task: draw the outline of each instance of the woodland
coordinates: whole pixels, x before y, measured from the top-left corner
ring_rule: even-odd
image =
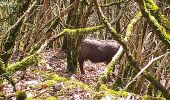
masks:
[[[170,100],[170,17],[170,0],[0,0],[0,100]],[[106,45],[113,45],[116,50],[112,52],[102,49],[104,46],[104,40]],[[85,48],[85,46],[91,44],[97,47],[97,49]],[[108,60],[94,61],[98,59],[108,59]],[[98,52],[101,48],[104,52],[100,53]],[[83,43],[84,39],[90,39]],[[83,59],[83,57],[87,57],[89,55],[87,59]],[[114,43],[108,41],[112,41],[117,41]],[[89,44],[84,44],[88,41]]]

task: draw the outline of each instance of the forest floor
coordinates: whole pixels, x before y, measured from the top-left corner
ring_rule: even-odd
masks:
[[[37,65],[39,66],[32,66],[28,68],[24,71],[17,71],[13,76],[14,80],[17,82],[16,85],[17,90],[21,91],[25,91],[27,95],[27,98],[30,98],[30,100],[47,100],[48,97],[48,100],[89,100],[93,99],[95,100],[99,100],[99,98],[103,100],[111,100],[110,96],[100,97],[102,95],[97,96],[94,94],[94,90],[97,85],[97,82],[100,75],[104,72],[106,65],[103,63],[96,63],[96,64],[89,61],[84,62],[84,66],[85,74],[83,75],[81,74],[78,66],[78,71],[76,74],[72,74],[66,71],[67,64],[66,57],[65,53],[58,49],[55,50],[46,50],[42,53],[41,53],[43,61],[42,62],[44,63]],[[48,86],[44,85],[44,81],[45,83],[49,78],[48,74],[41,74],[45,72],[47,72],[53,75],[54,74],[58,75],[60,77],[64,77],[64,78],[72,80],[73,81],[56,81],[56,83],[51,86]],[[6,94],[8,98],[9,97],[13,95],[13,87],[7,82],[5,82],[3,86],[0,86],[0,93]],[[118,98],[120,99],[113,99],[116,100],[131,100],[135,97],[129,94],[129,97],[126,98],[122,97]],[[17,98],[13,97],[12,100],[13,100]],[[59,99],[53,99],[53,97],[57,98]],[[71,84],[75,84],[72,87]],[[86,85],[82,85],[81,83],[85,84]],[[136,97],[134,98],[138,98],[140,97]],[[78,83],[75,82],[80,82]],[[92,88],[90,89],[87,88]],[[130,99],[127,98],[132,98]]]
[[[78,71],[76,74],[72,74],[66,71],[67,64],[66,57],[65,53],[58,49],[54,50],[46,50],[41,54],[42,56],[42,58],[46,64],[45,65],[41,64],[37,66],[32,66],[27,69],[24,71],[17,71],[13,76],[14,80],[17,81],[16,86],[17,90],[24,91],[26,91],[27,95],[27,97],[38,98],[38,100],[44,100],[48,97],[50,96],[54,96],[54,98],[59,91],[55,91],[54,89],[44,88],[37,88],[37,86],[40,86],[45,80],[43,76],[38,73],[39,71],[37,70],[45,71],[59,75],[61,77],[70,78],[74,78],[74,79],[84,83],[91,86],[92,87],[96,86],[96,83],[100,74],[104,71],[105,67],[105,64],[103,63],[98,63],[96,64],[89,61],[87,61],[84,63],[84,67],[85,73],[84,75],[81,74],[78,66]],[[75,87],[75,88],[62,92],[62,95],[60,92],[58,96],[56,97],[60,100],[89,100],[89,98],[92,98],[92,94],[90,92],[83,89],[79,87]],[[13,87],[7,82],[2,86],[0,88],[0,92],[9,96],[12,96],[13,94]],[[64,85],[66,84],[62,83],[64,87]]]

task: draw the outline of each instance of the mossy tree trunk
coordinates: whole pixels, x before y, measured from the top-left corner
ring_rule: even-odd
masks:
[[[77,5],[69,12],[67,17],[66,24],[72,27],[76,28],[78,25],[75,24],[77,24],[76,21],[76,17],[78,17],[77,14],[77,12],[79,0],[77,1]],[[65,51],[67,48],[67,41],[68,43],[67,39],[68,41],[66,34],[63,39],[62,51],[63,49]],[[70,4],[71,4],[76,0],[70,0]]]
[[[75,49],[77,49],[76,45],[77,47],[77,41],[76,40],[78,39],[71,37],[67,37],[68,41],[67,39],[67,70],[73,73],[76,73],[77,71],[77,50]]]
[[[77,59],[78,47],[81,42],[81,41],[83,37],[83,35],[77,35],[75,33],[70,33],[64,36],[64,37],[62,49],[68,48],[66,49],[67,55],[67,67],[68,71],[73,72],[71,73],[75,73],[77,70]],[[73,10],[69,12],[67,20],[67,24],[73,26],[75,28],[85,27],[87,22],[85,21],[87,20],[89,15],[89,11],[88,10],[86,14],[85,9],[88,2],[86,0],[82,0],[82,1],[77,0],[77,4]],[[71,3],[76,1],[74,0],[72,0]],[[91,12],[91,9],[87,9],[90,10]],[[90,8],[92,7],[91,5]],[[71,36],[69,35],[71,34]]]
[[[159,7],[155,4],[154,0],[135,0],[138,4],[141,10],[142,14],[147,20],[151,27],[154,32],[155,30],[155,34],[166,44],[169,49],[170,47],[170,23],[166,17],[160,12]]]
[[[72,36],[72,33],[70,33],[64,36],[64,38],[62,48],[64,50],[66,50],[67,54],[67,70],[73,73],[76,73],[77,71],[77,55],[76,57],[77,52],[76,47],[77,43],[76,45],[76,37]],[[71,26],[75,28],[78,28],[79,26],[79,22],[78,24],[79,20],[79,17],[78,12],[79,14],[78,10],[79,4],[80,1],[78,0],[75,7],[68,13],[68,15],[66,23]],[[76,0],[71,0],[70,4],[71,3],[72,3]]]

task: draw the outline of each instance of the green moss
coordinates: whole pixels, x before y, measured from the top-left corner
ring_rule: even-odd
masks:
[[[47,85],[48,87],[51,86],[52,86],[57,82],[53,80],[48,80],[43,83],[43,84]]]
[[[145,0],[145,5],[146,9],[145,9],[146,11],[145,12],[148,16],[150,21],[153,23],[151,24],[155,26],[154,27],[156,30],[157,35],[164,41],[167,42],[165,41],[170,41],[170,23],[168,19],[160,12],[159,8],[154,1],[155,0]],[[148,9],[148,13],[147,11]]]
[[[0,77],[0,86],[4,84],[4,79],[1,79]]]
[[[150,10],[152,11],[156,11],[160,9],[159,8],[155,3],[153,0],[145,0],[146,7]]]
[[[96,92],[94,95],[94,96],[93,100],[101,100],[103,96],[104,97],[105,96],[105,92],[101,91],[103,92]]]
[[[77,80],[78,81],[72,80],[68,80],[70,81],[66,81],[65,85],[66,83],[66,88],[71,88],[69,89],[77,87],[81,88],[85,90],[91,90],[89,86],[84,83],[80,82]]]
[[[51,74],[51,76],[50,76],[52,80],[59,82],[64,82],[68,80],[67,78],[61,77],[55,74]]]
[[[141,12],[137,12],[137,14],[136,12],[134,17],[130,22],[127,27],[126,32],[126,39],[128,39],[129,39],[132,33],[134,26],[137,22],[138,21],[140,20],[142,16]],[[126,41],[127,41],[128,40],[126,40]]]
[[[127,97],[128,93],[125,91],[116,91],[109,89],[108,90],[108,94],[113,94],[119,96]]]
[[[113,100],[118,100],[123,97],[124,98],[126,98],[128,94],[126,93],[128,92],[123,92],[119,91],[119,92],[112,90],[108,89],[110,90],[105,91],[95,92],[94,94],[94,98],[92,99],[97,100],[99,100],[103,98],[104,97],[108,96]]]
[[[107,72],[108,76],[109,74],[110,76],[113,71],[113,66],[110,66],[106,69],[108,70]]]
[[[18,91],[17,90],[16,95],[17,100],[25,100],[27,97],[26,92],[22,91]]]
[[[108,90],[108,88],[105,84],[101,84],[100,88],[99,89],[99,90],[104,91]]]
[[[70,79],[64,78],[66,77],[61,77],[56,74],[44,71],[40,70],[35,70],[34,72],[37,74],[41,75],[41,77],[44,77],[46,81],[42,83],[45,85],[49,87],[50,86],[52,86],[58,82],[65,82],[69,80]]]
[[[105,84],[101,84],[100,89],[100,91],[106,91],[104,92],[108,95],[113,95],[126,97],[128,94],[128,92],[122,91],[116,91],[109,89],[108,88]]]
[[[142,100],[167,100],[165,98],[159,97],[152,97],[147,95],[143,95],[145,96],[142,96]]]
[[[5,65],[1,58],[0,59],[0,74],[3,74],[5,70]]]
[[[29,97],[31,98],[27,98],[24,100],[34,100],[36,99]]]
[[[102,74],[99,79],[100,83],[106,83],[107,79],[107,78],[106,74]]]
[[[156,26],[156,30],[154,30],[158,32],[158,31],[162,32],[157,35],[162,35],[160,36],[164,38],[161,39],[165,40],[169,40],[170,42],[170,34],[167,34],[167,33],[164,27],[160,25],[154,17],[150,15],[149,17],[152,22],[153,22],[154,26]]]
[[[153,94],[153,88],[154,88],[152,84],[150,82],[147,87],[147,95],[148,95],[152,96]]]
[[[80,88],[87,90],[91,90],[89,86],[83,83],[78,81],[79,80],[72,80],[68,78],[58,76],[57,74],[50,72],[43,71],[39,70],[38,70],[34,71],[34,72],[42,76],[44,76],[45,80],[46,80],[43,84],[47,85],[48,86],[52,86],[58,82],[63,82],[64,84],[64,89],[69,89],[67,90],[79,87]]]
[[[100,83],[106,83],[106,81],[110,78],[108,77],[112,74],[113,70],[114,67],[113,67],[115,63],[115,61],[111,61],[107,66],[107,67],[104,72],[104,73],[100,75],[99,79]]]
[[[58,98],[51,96],[49,97],[47,97],[46,100],[58,100]]]
[[[53,80],[57,82],[64,82],[69,80],[69,79],[64,77],[60,77],[60,76],[52,72],[45,71],[39,70],[34,70],[34,74],[35,73],[39,75],[44,78],[46,79],[44,80]]]
[[[13,63],[15,64],[10,64],[7,68],[6,70],[7,74],[11,74],[17,71],[18,70],[25,70],[28,66],[38,64],[38,58],[37,60],[38,56],[39,55],[35,54],[30,56],[24,58],[24,59],[19,62]]]
[[[72,36],[75,35],[83,35],[85,33],[95,32],[96,31],[104,28],[106,26],[102,25],[98,25],[100,26],[90,27],[85,28],[73,29],[64,29],[65,34],[66,33],[70,33],[68,35]]]

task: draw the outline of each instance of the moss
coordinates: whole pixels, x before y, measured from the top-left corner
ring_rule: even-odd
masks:
[[[7,68],[6,70],[7,74],[11,74],[17,71],[18,70],[25,70],[28,66],[38,64],[38,58],[37,60],[38,56],[37,54],[33,54],[33,55],[26,57],[22,60],[19,62],[13,63],[15,64],[10,64]]]
[[[118,96],[120,96],[127,97],[128,93],[129,92],[123,91],[116,91],[109,89],[108,92],[110,94],[114,94]]]
[[[39,75],[44,78],[46,79],[44,80],[53,80],[59,82],[64,82],[69,80],[69,79],[64,77],[60,77],[60,76],[52,72],[45,71],[39,70],[34,70],[34,74],[35,73]]]
[[[71,89],[77,87],[81,88],[85,90],[91,90],[89,86],[84,83],[78,81],[72,80],[68,80],[70,81],[66,81],[65,85],[66,83],[66,88],[70,88]]]
[[[152,96],[153,94],[153,88],[154,88],[152,84],[150,82],[147,87],[147,95],[148,95]]]
[[[56,74],[44,71],[38,70],[36,70],[33,72],[42,76],[40,77],[44,77],[46,81],[42,83],[41,88],[45,87],[49,87],[52,86],[58,82],[65,82],[69,80],[70,79],[64,78],[66,77],[61,77]]]
[[[98,89],[103,91],[104,89],[104,91],[107,90],[108,90],[108,88],[105,84],[101,84],[100,88]]]
[[[47,97],[46,100],[58,100],[58,98],[51,96],[49,97]]]
[[[108,70],[107,72],[108,76],[109,74],[110,76],[113,71],[113,66],[110,66],[106,69]]]
[[[166,41],[170,41],[170,23],[168,19],[160,12],[159,7],[155,4],[154,0],[145,0],[145,5],[146,9],[145,10],[147,11],[144,12],[148,15],[150,22],[151,20],[152,26],[153,24],[155,28],[154,30],[156,29],[158,35],[162,40]],[[148,9],[149,12],[147,12]]]
[[[107,66],[107,67],[104,72],[104,73],[100,75],[99,79],[100,83],[106,83],[107,79],[108,81],[110,77],[108,77],[112,74],[114,67],[113,67],[115,63],[115,61],[111,61]]]
[[[24,100],[34,100],[36,99],[29,97],[31,98],[27,98]]]
[[[76,39],[77,41],[77,36],[75,36],[74,34],[71,36],[67,36],[67,51],[66,49],[67,53],[67,70],[73,73],[76,73],[77,71],[77,56],[75,55],[77,55],[76,51],[77,53],[77,45],[76,47],[77,43]]]
[[[147,95],[143,95],[145,96],[142,96],[142,100],[167,100],[165,98],[161,97],[152,97]]]
[[[64,81],[64,86],[57,95],[65,95],[66,90],[67,91],[71,91],[75,89],[82,89],[83,91],[87,91],[91,93],[93,93],[94,92],[92,88],[91,88],[87,85],[78,81],[73,80],[75,81],[71,80],[70,80],[65,82]]]
[[[161,38],[168,41],[170,41],[170,34],[166,32],[165,28],[158,23],[158,22],[153,16],[149,15],[150,20],[151,20],[153,25],[157,27],[154,28],[157,30],[154,30],[158,32],[158,31],[162,32],[158,34],[160,35],[164,38]]]
[[[24,51],[24,43],[20,42],[19,47],[19,51]]]
[[[118,97],[118,99],[121,98],[125,98],[127,97],[129,93],[125,91],[115,91],[108,88],[107,85],[103,84],[100,85],[99,92],[95,92],[94,89],[87,85],[83,83],[78,81],[79,80],[72,80],[68,78],[61,77],[53,73],[47,72],[37,71],[35,71],[40,73],[37,73],[41,75],[43,72],[44,76],[47,76],[49,80],[45,81],[43,84],[47,85],[47,87],[52,86],[58,82],[63,82],[64,84],[63,88],[56,94],[59,95],[65,95],[65,92],[73,89],[80,88],[86,91],[89,91],[94,94],[93,98],[94,100],[98,100],[102,98],[107,96],[111,97],[111,98],[116,100]],[[53,100],[53,96],[52,99]]]
[[[145,0],[146,7],[149,9],[147,10],[156,11],[160,8],[155,4],[155,2],[153,0]]]
[[[126,32],[126,37],[125,35],[126,38],[125,37],[126,41],[129,41],[127,39],[129,39],[132,33],[134,26],[137,22],[138,21],[140,20],[142,16],[141,12],[137,12],[134,17],[130,22],[127,27]]]
[[[64,82],[68,80],[67,78],[61,77],[55,74],[51,74],[51,79],[58,82]]]
[[[170,39],[170,23],[166,17],[161,13],[158,7],[155,2],[155,0],[135,0],[138,4],[140,7],[142,14],[147,20],[151,26],[152,30],[155,31],[155,32],[157,35],[164,43],[165,45],[166,43],[167,47],[169,47]]]
[[[5,65],[1,58],[0,59],[0,74],[3,74],[5,70]]]
[[[50,72],[49,72],[38,70],[33,71],[37,74],[41,75],[42,77],[43,75],[46,81],[44,82],[43,83],[43,87],[44,85],[48,87],[48,86],[52,86],[58,82],[63,82],[64,84],[64,88],[67,89],[71,89],[79,87],[86,90],[91,90],[89,86],[83,83],[78,81],[79,80],[72,80],[68,78],[58,76],[57,74]]]
[[[4,84],[4,79],[1,79],[0,77],[0,86]]]
[[[129,93],[125,92],[117,91],[119,92],[112,90],[108,89],[110,90],[105,91],[95,92],[94,94],[94,98],[92,99],[97,100],[99,100],[103,98],[108,96],[113,100],[118,100],[123,97],[124,98],[126,98],[128,94]]]
[[[48,80],[44,82],[41,86],[48,86],[46,87],[52,86],[57,82],[53,80]]]
[[[93,100],[101,100],[103,96],[104,98],[105,95],[104,94],[106,93],[102,92],[96,92],[93,98]]]
[[[26,92],[22,91],[18,91],[17,90],[16,95],[17,100],[25,100],[27,97]]]
[[[107,76],[104,74],[102,74],[99,79],[100,81],[100,83],[106,83],[107,79]]]
[[[71,33],[69,35],[73,36],[74,34],[79,35],[77,34],[82,35],[85,33],[95,32],[96,31],[104,28],[106,26],[102,25],[98,25],[100,26],[90,27],[85,28],[73,29],[64,29],[65,34],[66,33]]]
[[[67,80],[62,77],[58,77],[58,79],[55,78],[54,80],[48,80],[43,83],[45,85],[49,86],[53,86],[55,83],[60,82],[64,82],[64,88],[66,89],[70,89],[77,88],[78,87],[86,90],[90,90],[89,86],[85,84],[78,81],[68,80]]]
[[[101,84],[100,89],[100,91],[106,91],[104,92],[108,95],[113,95],[126,97],[128,94],[128,92],[122,91],[115,91],[107,88],[109,87],[105,86],[107,85]]]

